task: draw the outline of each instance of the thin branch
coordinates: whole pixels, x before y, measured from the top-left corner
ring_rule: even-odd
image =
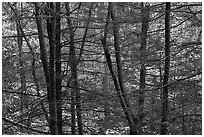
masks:
[[[179,118],[190,116],[194,116],[201,117],[203,116],[200,114],[187,114],[185,115],[181,115],[174,118],[170,121],[168,125],[169,125],[174,121]]]
[[[45,98],[45,96],[41,96],[27,93],[23,93],[14,91],[12,91],[6,89],[1,90],[6,93],[17,94],[31,96],[33,96],[41,98]]]
[[[37,132],[41,134],[46,134],[46,135],[50,133],[42,131],[35,129],[33,129],[25,125],[18,123],[16,123],[8,119],[3,117],[2,119],[6,122],[10,123],[16,126],[19,126],[26,129],[31,130],[35,132]]]

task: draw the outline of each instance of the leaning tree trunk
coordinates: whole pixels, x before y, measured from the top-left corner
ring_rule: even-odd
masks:
[[[101,40],[104,50],[107,63],[108,67],[114,83],[114,85],[116,89],[120,103],[122,107],[129,124],[130,128],[130,134],[137,134],[137,131],[135,127],[134,121],[134,117],[129,103],[126,97],[126,94],[124,90],[124,84],[123,86],[121,71],[122,71],[121,67],[120,56],[119,48],[118,33],[118,27],[116,22],[116,18],[114,16],[113,7],[113,3],[109,3],[108,8],[107,22],[104,29],[104,36]],[[111,58],[108,47],[106,43],[107,36],[109,23],[110,21],[110,19],[111,17],[114,23],[113,25],[114,33],[114,43],[116,51],[116,56],[118,73],[120,76],[119,75],[118,80],[113,70],[113,66]]]
[[[168,107],[168,86],[164,86],[168,84],[169,75],[170,63],[170,2],[167,2],[166,5],[165,22],[165,63],[164,72],[163,87],[164,85],[163,89],[162,104],[162,113],[161,130],[161,135],[163,135],[167,134],[167,128],[168,122],[167,124]]]

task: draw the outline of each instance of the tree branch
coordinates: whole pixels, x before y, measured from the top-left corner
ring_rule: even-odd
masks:
[[[6,122],[10,123],[16,126],[19,126],[26,129],[31,130],[35,132],[41,133],[42,134],[46,134],[46,135],[50,133],[42,131],[35,129],[33,129],[25,125],[18,123],[16,123],[8,119],[3,117],[2,119]]]

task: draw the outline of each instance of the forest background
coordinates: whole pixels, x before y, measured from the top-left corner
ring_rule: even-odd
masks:
[[[97,134],[121,134],[132,134],[136,135],[147,134],[153,135],[160,134],[186,135],[190,134],[195,135],[202,134],[202,19],[202,2],[196,2],[108,2],[2,2],[2,134],[14,135],[21,134]]]

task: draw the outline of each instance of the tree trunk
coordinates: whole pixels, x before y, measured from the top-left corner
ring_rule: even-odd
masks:
[[[22,93],[21,102],[22,110],[25,106],[25,108],[28,108],[28,105],[29,103],[25,101],[28,101],[26,95],[22,95],[27,92],[26,89],[27,91],[26,86],[26,79],[24,67],[23,58],[23,48],[22,50],[23,42],[23,36],[21,31],[19,22],[16,23],[17,27],[17,37],[19,52],[19,65],[20,71],[21,87]]]
[[[47,88],[48,92],[50,88],[49,85],[49,72],[48,67],[49,69],[48,62],[46,48],[45,44],[44,35],[45,32],[43,30],[42,19],[40,14],[39,16],[40,9],[37,2],[36,1],[35,6],[36,15],[37,27],[39,40],[40,50],[40,58],[42,62],[44,72],[45,78],[47,84]]]
[[[121,54],[120,51],[119,35],[119,28],[114,12],[113,6],[114,6],[112,2],[111,11],[111,17],[114,23],[113,26],[114,43],[115,51],[116,61],[117,67],[118,77],[118,81],[120,86],[121,92],[125,102],[127,108],[131,115],[133,116],[133,114],[130,103],[127,98],[124,84],[123,79],[122,70],[122,66],[120,54]]]
[[[108,9],[107,22],[104,29],[104,35],[103,39],[101,39],[102,44],[104,49],[105,55],[109,69],[110,72],[116,89],[119,99],[121,105],[124,111],[126,117],[128,121],[130,128],[130,134],[137,134],[137,132],[134,123],[134,119],[133,114],[128,101],[124,92],[124,86],[122,80],[122,75],[119,76],[120,81],[119,84],[116,76],[113,70],[113,68],[111,59],[108,47],[107,46],[106,42],[108,30],[109,20],[110,22],[110,16],[115,22],[113,27],[114,31],[114,43],[116,50],[116,55],[117,65],[119,72],[117,73],[121,74],[121,69],[120,56],[120,52],[118,52],[119,45],[118,36],[115,35],[118,35],[118,30],[116,21],[114,15],[113,10],[112,3],[109,3]],[[121,88],[122,86],[122,90]]]
[[[23,95],[27,93],[26,82],[26,78],[23,60],[23,33],[21,29],[21,22],[19,16],[22,13],[18,13],[21,11],[18,11],[17,7],[22,5],[19,5],[15,4],[15,8],[14,9],[11,5],[11,8],[13,11],[15,15],[19,20],[16,21],[17,40],[18,47],[19,61],[19,70],[20,78],[21,88],[20,105],[21,115],[25,115],[25,117],[29,116],[24,114],[24,109],[28,109],[29,105],[28,95],[27,97],[27,95]],[[25,122],[21,122],[25,125],[28,125],[29,127],[29,121],[25,121],[24,120],[23,117],[20,117],[20,121],[24,121]],[[23,132],[24,132],[23,128],[20,128],[20,131]]]
[[[87,37],[88,31],[89,27],[88,29],[91,20],[90,20],[92,12],[92,10],[94,3],[91,3],[89,10],[89,14],[88,17],[89,17],[86,23],[85,29],[83,37],[81,46],[79,54],[77,61],[77,67],[79,63],[83,53],[85,42]]]
[[[35,68],[36,70],[35,60],[36,62],[35,57],[36,56],[33,56],[32,63],[32,74],[34,83],[36,87],[37,95],[40,96],[41,96],[40,91],[39,83],[37,77],[36,72]],[[43,102],[45,101],[41,100],[40,99],[40,104],[45,117],[45,118],[49,124],[49,120],[48,113],[45,107]]]
[[[167,134],[167,128],[168,122],[167,124],[168,107],[168,86],[164,86],[165,85],[168,84],[169,73],[170,65],[170,2],[167,2],[166,5],[165,22],[165,60],[164,75],[163,84],[164,88],[163,89],[162,108],[162,113],[161,130],[161,135],[163,135]]]
[[[36,19],[37,25],[38,34],[40,49],[40,58],[42,62],[43,69],[45,77],[46,84],[47,88],[47,92],[51,91],[50,90],[49,77],[49,70],[47,55],[45,43],[44,37],[44,33],[42,23],[42,19],[40,15],[39,16],[40,9],[37,2],[35,4]],[[49,121],[47,121],[49,125],[50,130],[51,128],[51,126],[50,121],[47,116],[47,115],[46,113],[47,120]]]
[[[147,56],[146,51],[147,35],[149,19],[149,5],[145,5],[142,1],[141,5],[142,25],[141,39],[140,56],[140,66],[141,64],[140,72],[140,76],[139,99],[138,117],[138,121],[137,126],[138,124],[138,130],[139,134],[142,134],[142,125],[144,105],[145,96],[146,80],[146,60]]]
[[[51,129],[50,130],[52,135],[54,135],[58,134],[57,131],[57,122],[56,105],[56,99],[55,82],[55,21],[54,17],[53,12],[51,13],[50,11],[55,9],[55,7],[53,3],[51,2],[46,4],[48,9],[46,12],[47,16],[50,17],[50,16],[52,17],[47,19],[47,28],[49,43],[50,48],[49,65],[49,70],[50,82],[49,80],[50,87],[50,91],[48,91],[48,99],[49,105],[50,121],[50,125]]]
[[[57,116],[57,120],[58,134],[61,135],[63,134],[62,127],[62,122],[63,124],[62,117],[62,101],[61,84],[61,80],[62,82],[61,77],[61,49],[60,40],[61,28],[60,19],[61,19],[59,15],[60,15],[61,2],[60,4],[60,2],[56,2],[56,29],[55,42],[56,54],[55,52],[56,58],[55,57],[56,61],[55,63],[56,71],[56,75],[55,79],[56,77],[55,86],[56,94]]]
[[[81,98],[80,91],[78,87],[78,83],[77,68],[77,63],[75,50],[74,39],[74,32],[72,22],[70,16],[70,10],[69,3],[65,3],[65,7],[67,12],[68,17],[67,20],[70,32],[70,53],[69,57],[71,72],[71,76],[72,74],[73,79],[71,83],[72,88],[73,87],[71,95],[72,97],[71,109],[72,119],[72,127],[71,125],[72,130],[72,134],[76,134],[75,127],[75,112],[76,110],[77,117],[78,132],[81,136],[83,133],[82,121],[81,110]],[[75,108],[76,106],[76,109]]]
[[[111,108],[110,109],[109,99],[108,101],[105,97],[104,101],[104,105],[103,103],[104,109],[104,117],[103,121],[102,134],[106,135],[105,134],[106,130],[109,128],[108,125],[109,120],[110,116]],[[104,64],[104,73],[102,83],[102,93],[106,95],[108,95],[109,91],[109,83],[108,85],[109,81],[109,75],[107,73],[108,71],[107,64]],[[105,62],[105,59],[104,60]]]
[[[76,102],[75,97],[76,99],[75,89],[74,89],[75,87],[74,83],[75,84],[77,83],[73,82],[73,78],[74,80],[73,75],[74,75],[73,70],[74,72],[73,67],[73,62],[74,62],[72,57],[70,56],[73,56],[74,44],[74,33],[71,22],[70,15],[70,10],[69,3],[65,3],[65,6],[68,18],[67,19],[68,24],[70,33],[70,46],[69,61],[71,69],[71,75],[72,79],[71,82],[71,86],[74,87],[73,89],[71,89],[71,134],[74,135],[76,134],[76,119],[75,117],[76,113],[75,115],[76,110],[75,106]]]
[[[20,26],[19,26],[18,22],[16,23],[17,27],[16,25],[17,31],[17,37],[19,52],[19,61],[20,77],[21,89],[21,93],[22,93],[20,98],[21,102],[20,104],[21,106],[21,115],[25,114],[24,113],[24,107],[27,106],[25,100],[26,102],[25,97],[26,95],[23,94],[26,93],[26,80],[24,68],[23,57],[23,49],[22,51],[23,38],[20,30]],[[23,128],[20,128],[20,131],[23,132]],[[23,121],[23,118],[21,117],[20,121]],[[25,122],[24,123],[25,125]]]
[[[179,91],[180,89],[181,99],[181,103],[182,115],[185,115],[185,109],[184,96],[182,92],[182,88],[180,86]],[[185,126],[186,128],[185,121],[185,117],[182,117],[182,131],[184,136],[186,133],[186,129]]]
[[[81,94],[79,89],[78,88],[78,82],[77,73],[76,71],[76,76],[74,81],[76,81],[76,104],[77,118],[77,122],[79,135],[83,135],[83,130],[82,121],[81,106]],[[76,61],[75,64],[76,66]],[[77,71],[77,68],[76,69]]]

